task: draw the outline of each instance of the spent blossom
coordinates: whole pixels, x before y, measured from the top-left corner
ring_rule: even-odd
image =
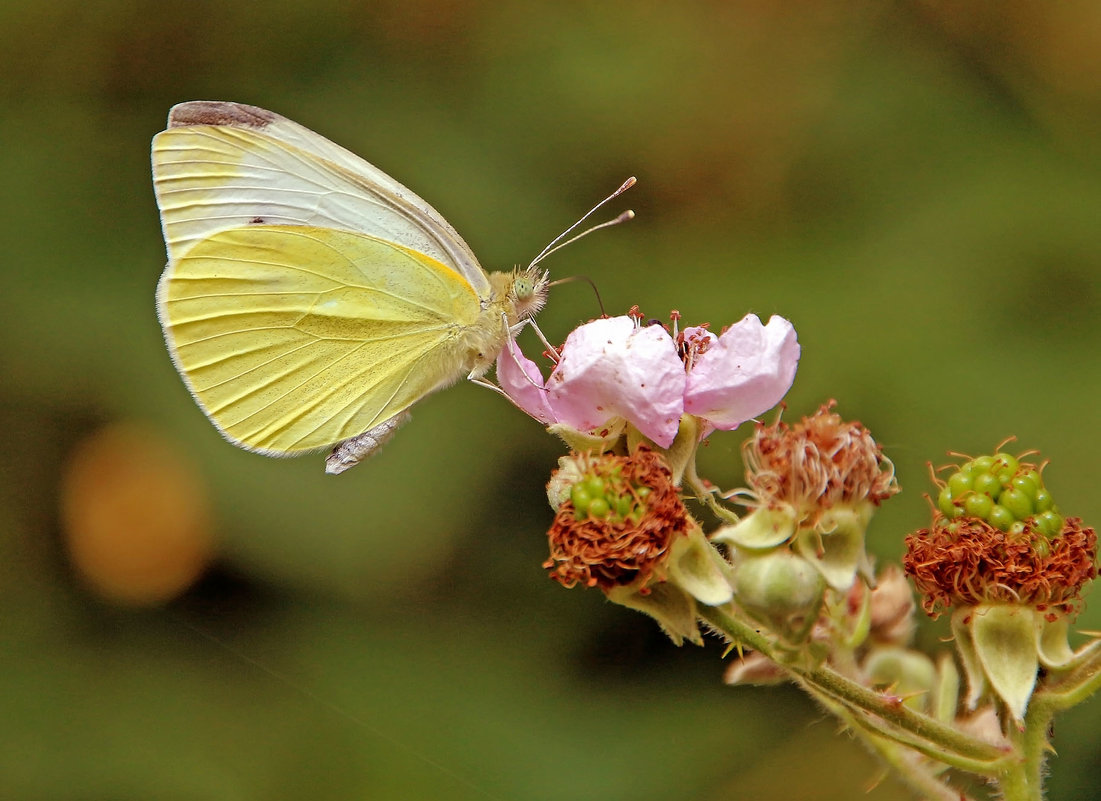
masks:
[[[899,491],[892,465],[866,428],[857,421],[847,421],[833,411],[833,401],[791,426],[777,419],[771,426],[758,423],[753,437],[743,447],[748,487],[726,494],[752,510],[751,514],[715,533],[714,540],[739,548],[754,550],[777,548],[787,543],[818,571],[832,588],[842,592],[849,590],[858,572],[873,583],[872,569],[864,548],[864,534],[875,506]]]
[[[1075,653],[1067,641],[1069,623],[1082,606],[1081,590],[1096,577],[1097,535],[1077,517],[1064,517],[1044,483],[1041,467],[1002,451],[958,464],[946,481],[935,478],[940,490],[931,526],[907,535],[904,568],[923,597],[922,606],[933,617],[952,608],[952,628],[968,682],[968,707],[974,709],[989,696],[1002,701],[1020,728],[1042,668],[1050,672],[1068,671],[1096,648],[1096,641]]]

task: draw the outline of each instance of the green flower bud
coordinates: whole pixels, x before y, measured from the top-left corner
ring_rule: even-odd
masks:
[[[954,473],[950,476],[947,483],[950,493],[953,498],[958,498],[973,489],[974,477],[972,473],[960,470]]]
[[[733,572],[735,600],[744,609],[793,641],[803,640],[818,616],[825,585],[819,573],[803,559],[786,549],[777,549],[761,554],[752,554],[741,551],[737,553]]]
[[[1016,488],[1011,488],[1003,491],[999,499],[999,504],[1005,508],[1015,519],[1021,522],[1033,514],[1033,506],[1032,499],[1024,492]]]
[[[997,499],[1002,489],[1002,485],[999,479],[993,473],[984,472],[975,476],[973,483],[973,488],[976,493],[982,493],[987,495],[992,499]]]

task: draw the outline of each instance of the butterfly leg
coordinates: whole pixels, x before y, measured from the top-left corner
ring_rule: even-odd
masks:
[[[469,380],[474,384],[491,390],[511,400],[505,391],[496,384],[491,381],[476,377],[469,377]]]
[[[534,319],[530,319],[530,324],[540,340],[545,346],[547,354],[553,361],[557,362],[560,357],[560,353],[554,346],[550,344],[548,340]]]

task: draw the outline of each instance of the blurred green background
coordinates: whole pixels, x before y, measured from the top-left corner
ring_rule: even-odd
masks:
[[[1101,394],[1101,7],[1095,2],[520,2],[208,2],[13,0],[0,9],[0,239],[0,424],[0,798],[7,799],[773,799],[903,799],[907,794],[793,689],[724,689],[720,647],[673,649],[647,619],[606,603],[598,592],[565,591],[544,577],[545,484],[561,446],[492,393],[464,384],[420,404],[410,425],[375,459],[336,479],[323,474],[321,457],[271,460],[226,445],[190,400],[163,347],[152,296],[165,257],[149,178],[148,147],[172,103],[193,99],[236,100],[274,109],[359,153],[421,194],[452,222],[490,270],[527,262],[547,241],[630,174],[640,183],[624,200],[639,219],[553,256],[553,275],[590,275],[614,314],[638,303],[648,315],[725,325],[752,311],[791,318],[804,348],[788,418],[836,397],[841,413],[866,423],[894,461],[904,490],[873,522],[870,546],[884,561],[900,557],[902,536],[927,521],[927,461],[989,450],[1010,434],[1053,461],[1045,477],[1064,511],[1100,524],[1098,398]],[[216,551],[205,577],[171,604],[129,608],[104,601],[76,576],[66,552],[60,497],[80,442],[114,421],[140,422],[168,456],[138,463],[150,509],[171,509],[175,469],[196,474],[190,510],[209,498]],[[1058,720],[1050,799],[1100,798],[1101,736],[1096,698]],[[556,288],[540,325],[555,340],[599,311],[582,283]],[[749,429],[712,437],[701,470],[725,488],[741,483],[739,443]],[[1096,602],[1080,618],[1081,628],[1101,628]],[[937,649],[944,626],[927,625],[921,639]],[[101,498],[115,473],[92,469]],[[143,518],[126,529],[141,542]]]

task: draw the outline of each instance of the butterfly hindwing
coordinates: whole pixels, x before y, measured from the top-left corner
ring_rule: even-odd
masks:
[[[249,449],[280,454],[320,448],[352,437],[391,418],[428,393],[459,378],[465,371],[465,332],[479,319],[480,299],[462,275],[431,258],[396,243],[365,234],[311,226],[258,224],[214,232],[189,247],[166,269],[158,291],[159,312],[176,365],[205,413],[230,440]]]

